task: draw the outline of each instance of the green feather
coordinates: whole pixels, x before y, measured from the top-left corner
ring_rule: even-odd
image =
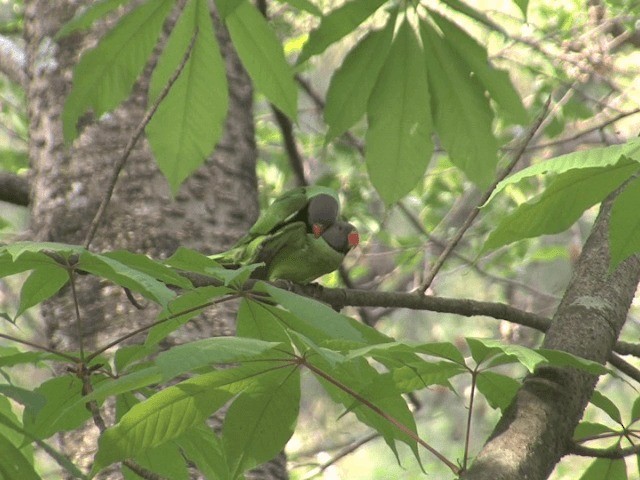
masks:
[[[270,280],[283,279],[298,283],[307,283],[327,273],[334,271],[340,267],[345,255],[331,248],[323,238],[317,238],[313,235],[306,232],[306,225],[302,222],[294,222],[277,231],[274,235],[268,237],[257,252],[256,261],[266,263],[264,278]]]
[[[239,240],[236,244],[246,244],[261,235],[266,235],[273,232],[277,228],[285,223],[297,214],[300,210],[304,208],[311,198],[322,193],[330,195],[338,201],[338,195],[333,189],[321,186],[307,186],[305,187],[299,187],[288,191],[279,197],[266,209],[262,213],[246,235]]]

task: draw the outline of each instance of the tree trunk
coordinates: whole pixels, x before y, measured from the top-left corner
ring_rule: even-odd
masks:
[[[528,376],[515,398],[505,412],[491,436],[463,478],[467,480],[540,480],[548,478],[555,466],[569,451],[574,430],[581,418],[596,385],[597,377],[571,368],[549,368],[545,367]],[[552,324],[545,337],[542,348],[562,350],[599,363],[605,363],[624,324],[640,278],[640,261],[636,255],[625,261],[613,272],[609,274],[608,224],[614,196],[604,203],[576,266],[572,279],[554,316]]]
[[[99,120],[87,119],[78,138],[69,149],[63,143],[61,116],[64,100],[71,88],[72,70],[82,51],[96,43],[97,33],[75,34],[54,43],[52,37],[81,4],[90,4],[88,0],[27,0],[25,4],[25,36],[27,52],[27,96],[30,125],[29,153],[32,165],[31,234],[35,240],[82,244],[105,191],[107,180],[132,133],[144,114],[147,79],[144,75],[129,99],[114,112]],[[220,46],[226,61],[230,93],[229,111],[223,139],[208,162],[184,184],[176,198],[172,199],[166,182],[154,162],[146,142],[138,142],[121,174],[105,216],[91,245],[95,251],[121,249],[148,254],[154,258],[166,258],[182,245],[208,252],[223,250],[248,229],[257,215],[256,151],[253,121],[251,84],[234,51],[226,32],[216,24]],[[81,324],[76,321],[74,306],[68,290],[43,306],[44,338],[53,348],[77,350],[82,340],[85,351],[89,351],[139,326],[151,323],[157,312],[155,308],[136,309],[127,299],[122,289],[88,275],[79,278],[77,287]],[[218,308],[189,323],[164,346],[210,336],[234,334],[233,311]],[[98,430],[91,422],[85,429],[60,436],[61,448],[79,466],[88,470],[95,452]],[[257,475],[253,478],[286,478],[286,471],[281,460],[269,468],[276,474]],[[121,472],[113,470],[106,474],[107,478],[121,478]],[[106,413],[107,424],[113,420],[113,413]]]

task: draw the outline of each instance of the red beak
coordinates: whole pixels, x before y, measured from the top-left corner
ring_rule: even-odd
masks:
[[[312,227],[312,231],[313,233],[315,238],[319,238],[324,232],[325,228],[322,225],[318,224],[313,224]]]
[[[348,234],[348,244],[350,248],[356,247],[359,243],[359,236],[358,232],[354,230]]]

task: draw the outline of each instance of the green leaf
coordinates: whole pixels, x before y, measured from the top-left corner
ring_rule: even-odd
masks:
[[[386,204],[393,204],[409,192],[422,178],[433,152],[433,145],[431,141],[431,122],[429,89],[421,47],[409,22],[405,19],[394,40],[369,100],[367,113],[369,126],[366,136],[366,160],[367,168],[372,183]]]
[[[335,311],[325,304],[275,287],[261,282],[259,285],[259,289],[267,292],[276,302],[290,311],[292,316],[287,317],[287,312],[280,313],[277,308],[265,305],[267,309],[271,310],[277,317],[284,314],[283,319],[290,322],[285,325],[307,336],[312,340],[317,343],[330,339],[336,339],[370,344],[391,342],[392,339],[377,331]]]
[[[294,432],[299,411],[300,395],[300,373],[296,366],[290,368],[275,370],[260,377],[259,391],[241,394],[232,404],[226,413],[222,433],[223,444],[230,470],[235,478],[243,472],[275,457],[282,451]]]
[[[484,396],[491,407],[495,409],[498,408],[503,412],[508,407],[521,385],[518,381],[508,376],[489,371],[478,373],[476,384],[477,389]]]
[[[145,343],[146,346],[157,345],[172,332],[176,330],[193,318],[201,313],[212,305],[212,301],[232,292],[232,290],[226,287],[207,286],[198,288],[186,292],[171,301],[163,311],[159,315],[158,323],[149,329]],[[161,322],[162,319],[169,319]]]
[[[77,135],[76,122],[88,109],[92,109],[97,118],[114,108],[131,92],[132,87],[142,70],[158,39],[165,18],[175,2],[171,0],[152,0],[143,4],[122,18],[116,26],[106,34],[95,48],[85,53],[75,67],[73,87],[65,102],[62,115],[64,139],[69,144]]]
[[[248,0],[216,0],[215,4],[217,8],[220,15],[221,19],[225,20],[227,16],[234,12],[236,8],[237,8],[243,3]]]
[[[107,429],[100,438],[98,450],[92,472],[94,474],[116,461],[136,456],[149,449],[179,437],[194,426],[199,424],[227,402],[234,394],[255,383],[257,376],[265,370],[265,365],[249,365],[228,369],[215,371],[186,380],[163,390],[131,408],[120,420],[117,424]]]
[[[209,257],[192,249],[180,246],[173,255],[166,260],[165,264],[174,268],[204,275],[211,276],[211,271],[213,270],[222,268],[221,265]]]
[[[78,15],[77,15],[63,25],[62,27],[54,37],[55,40],[59,40],[78,30],[88,29],[95,21],[103,17],[110,12],[124,4],[130,0],[102,0],[100,1],[96,1],[87,7]]]
[[[382,374],[378,372],[362,358],[357,358],[346,362],[342,362],[333,367],[320,356],[309,356],[308,361],[334,380],[356,392],[411,431],[416,432],[415,421],[405,401],[396,387],[391,376],[387,374]],[[383,437],[388,446],[392,449],[398,461],[400,461],[397,448],[396,441],[400,441],[408,445],[419,462],[419,455],[416,442],[411,437],[367,406],[358,402],[355,397],[316,373],[316,376],[333,400],[342,404],[362,422],[378,431]]]
[[[207,0],[193,0],[188,2],[173,30],[152,77],[149,94],[150,101],[156,100],[183,60],[188,48],[193,39],[193,46],[182,71],[146,127],[147,136],[155,157],[174,194],[185,179],[203,163],[213,150],[222,133],[228,105],[228,90],[224,64],[217,46]]]
[[[466,363],[464,358],[457,347],[452,342],[432,342],[434,343],[423,344],[415,347],[415,352],[450,360],[459,365],[466,366]]]
[[[308,0],[278,0],[282,3],[286,3],[299,10],[304,11],[314,16],[318,17],[322,17],[322,12],[315,4]]]
[[[430,14],[442,32],[449,45],[474,74],[491,96],[508,120],[518,124],[526,124],[528,120],[528,114],[517,91],[514,87],[507,72],[493,67],[489,61],[486,48],[478,43],[475,39],[457,25],[431,9]]]
[[[624,459],[616,459],[596,458],[582,474],[579,480],[627,480],[627,475],[626,464]]]
[[[4,480],[38,480],[41,478],[35,471],[33,463],[26,458],[24,454],[5,437],[0,434],[0,450],[2,453],[2,459],[0,462],[0,477]]]
[[[235,48],[242,62],[252,79],[257,89],[261,92],[280,110],[293,120],[297,117],[297,86],[293,77],[293,72],[284,55],[282,44],[261,13],[249,2],[244,2],[226,17],[225,21]]]
[[[44,399],[44,403],[39,403],[25,406],[24,419],[25,429],[38,438],[45,439],[57,432],[73,430],[77,428],[90,418],[90,412],[85,406],[86,401],[78,402],[82,397],[82,383],[80,379],[71,375],[66,375],[47,380],[33,391]],[[60,411],[66,410],[64,417],[60,417]],[[72,404],[76,405],[71,409],[66,408]],[[93,380],[100,377],[92,377]]]
[[[0,384],[0,395],[9,398],[22,405],[33,409],[38,410],[44,406],[46,399],[40,394],[34,391],[13,385],[4,384]]]
[[[348,34],[354,31],[358,25],[359,25],[376,11],[387,0],[351,0],[324,16],[319,26],[310,33],[308,41],[306,42],[298,59],[297,63],[301,64],[312,56],[322,53],[328,46],[336,42]]]
[[[145,273],[106,255],[99,254],[95,254],[85,251],[80,256],[77,266],[78,269],[107,279],[118,285],[125,287],[132,291],[142,294],[144,297],[154,301],[163,306],[166,306],[170,300],[176,296],[175,292],[168,288],[164,283]]]
[[[422,361],[420,362],[414,362],[392,370],[392,377],[395,384],[402,393],[406,393],[422,389],[432,385],[441,385],[453,390],[449,381],[452,377],[468,372],[465,368],[458,364],[447,361],[431,362]]]
[[[614,270],[620,263],[633,254],[640,252],[640,217],[638,214],[637,207],[640,203],[640,179],[636,178],[630,182],[618,196],[612,208],[611,217],[609,222],[610,260],[610,270]]]
[[[247,360],[260,358],[264,359],[264,354],[272,350],[280,344],[255,339],[234,337],[212,337],[176,346],[159,354],[155,362],[166,380],[176,377],[184,373],[215,364],[227,364]]]
[[[563,367],[565,366],[579,369],[595,375],[602,375],[610,372],[605,366],[593,361],[582,358],[563,351],[539,348],[535,350],[545,357],[551,366]]]
[[[601,410],[609,416],[613,420],[618,424],[622,425],[622,417],[620,411],[613,401],[607,397],[597,390],[595,390],[591,396],[590,403]]]
[[[290,344],[290,337],[288,333],[285,329],[285,325],[277,311],[267,307],[262,303],[243,298],[240,303],[237,316],[236,327],[236,335],[242,337],[256,338],[262,340],[274,342],[281,342],[284,344]],[[291,347],[282,346],[289,351]]]
[[[487,251],[527,238],[537,237],[541,235],[558,233],[566,229],[579,219],[583,212],[603,199],[629,177],[640,169],[640,163],[621,157],[620,161],[614,166],[577,169],[568,171],[557,176],[539,197],[527,203],[521,205],[513,212],[504,218],[486,240],[483,250]]]
[[[493,115],[481,85],[469,66],[450,44],[447,38],[443,38],[425,21],[420,21],[420,30],[424,48],[424,55],[434,109],[434,123],[440,139],[454,164],[463,171],[470,180],[481,186],[487,186],[493,180],[498,159],[497,152],[497,142],[492,131]]]
[[[329,127],[326,137],[327,142],[334,138],[339,136],[356,123],[365,114],[368,102],[391,45],[396,18],[395,13],[388,18],[386,25],[383,29],[371,31],[348,53],[342,64],[333,75],[326,96],[326,103],[324,111],[324,118]]]
[[[518,7],[521,11],[525,20],[527,19],[527,12],[529,0],[513,0],[514,2]]]
[[[59,291],[69,280],[69,274],[62,267],[53,265],[40,268],[33,271],[25,281],[22,286],[20,296],[20,303],[16,314],[14,320],[29,308],[49,298]]]
[[[579,441],[601,435],[602,434],[610,434],[612,431],[611,427],[599,423],[587,422],[583,422],[585,421],[579,423],[574,432],[573,438],[575,441]]]
[[[631,422],[635,422],[639,420],[640,418],[640,396],[637,396],[633,404],[631,411]]]
[[[489,203],[496,195],[508,186],[519,182],[525,179],[540,175],[553,174],[561,174],[576,169],[584,169],[588,168],[613,166],[617,164],[621,161],[621,157],[625,156],[640,163],[640,139],[635,139],[623,144],[578,151],[563,155],[535,164],[516,173],[499,182],[491,196],[485,205]]]
[[[205,478],[225,480],[232,478],[228,468],[221,441],[212,430],[205,425],[201,425],[192,428],[179,438],[178,442],[186,457],[196,465],[199,471],[205,475]]]
[[[494,339],[469,338],[465,338],[469,346],[473,359],[480,365],[489,358],[494,357],[498,354],[502,354],[516,359],[532,373],[538,365],[548,362],[546,357],[536,351],[523,346],[517,345],[504,344]]]
[[[139,254],[123,250],[108,252],[101,254],[105,257],[110,258],[146,274],[166,284],[176,286],[185,289],[192,288],[191,282],[186,278],[180,275],[171,268],[160,262],[152,259],[143,254]]]

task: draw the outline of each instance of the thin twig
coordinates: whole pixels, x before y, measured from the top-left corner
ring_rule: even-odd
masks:
[[[429,288],[435,277],[452,251],[472,224],[480,211],[480,207],[488,200],[498,184],[502,180],[508,175],[522,157],[525,151],[527,146],[541,126],[547,114],[551,99],[550,95],[540,113],[522,139],[519,146],[515,151],[511,159],[503,170],[499,173],[494,181],[484,193],[478,202],[477,206],[473,208],[456,234],[450,241],[440,255],[431,269],[418,291],[422,294]]]
[[[241,294],[234,294],[221,298],[193,307],[180,311],[138,328],[118,338],[99,348],[88,356],[86,362],[88,363],[102,353],[111,348],[136,335],[156,326],[176,318],[183,315],[207,308],[214,305],[241,297]]]
[[[528,292],[534,295],[551,300],[558,301],[559,297],[553,294],[538,290],[525,283],[512,279],[500,277],[489,272],[480,267],[474,260],[464,255],[459,253],[454,250],[451,255],[456,257],[474,270],[482,276],[492,281],[505,284]],[[423,235],[432,243],[442,249],[446,247],[446,243],[426,230],[423,225],[413,212],[406,206],[404,202],[399,201],[397,205],[400,210],[419,233]]]
[[[79,363],[81,362],[80,358],[66,353],[60,352],[56,350],[46,346],[37,344],[26,340],[11,336],[6,334],[0,333],[0,337],[13,342],[31,347],[37,350],[44,351],[60,357],[65,359],[73,363]]]
[[[323,473],[328,468],[338,462],[338,461],[354,452],[362,446],[371,441],[381,436],[380,432],[372,432],[367,435],[351,443],[347,446],[343,448],[331,458],[310,471],[302,477],[302,480],[309,480]]]
[[[528,150],[532,150],[543,149],[556,146],[576,140],[595,131],[601,130],[612,124],[630,116],[640,113],[640,108],[637,108],[628,112],[622,112],[617,115],[606,120],[599,124],[580,131],[570,136],[547,142],[534,145],[528,148]]]
[[[143,118],[131,136],[124,150],[123,154],[118,161],[115,166],[110,179],[103,199],[92,221],[88,232],[84,242],[84,247],[88,249],[95,235],[97,229],[103,217],[111,198],[120,173],[133,149],[140,137],[161,103],[166,97],[183,70],[190,56],[198,34],[197,28],[192,36],[189,44],[181,62],[176,69],[152,106]]]
[[[469,445],[471,433],[472,418],[474,401],[476,386],[477,376],[478,372],[473,371],[471,376],[471,380],[470,397],[467,420],[464,446],[463,463],[462,470],[466,471],[468,463],[469,455]]]
[[[618,446],[606,449],[601,449],[586,447],[576,443],[570,449],[569,453],[574,455],[610,459],[620,459],[640,453],[640,445],[635,445],[625,448],[621,448]]]

